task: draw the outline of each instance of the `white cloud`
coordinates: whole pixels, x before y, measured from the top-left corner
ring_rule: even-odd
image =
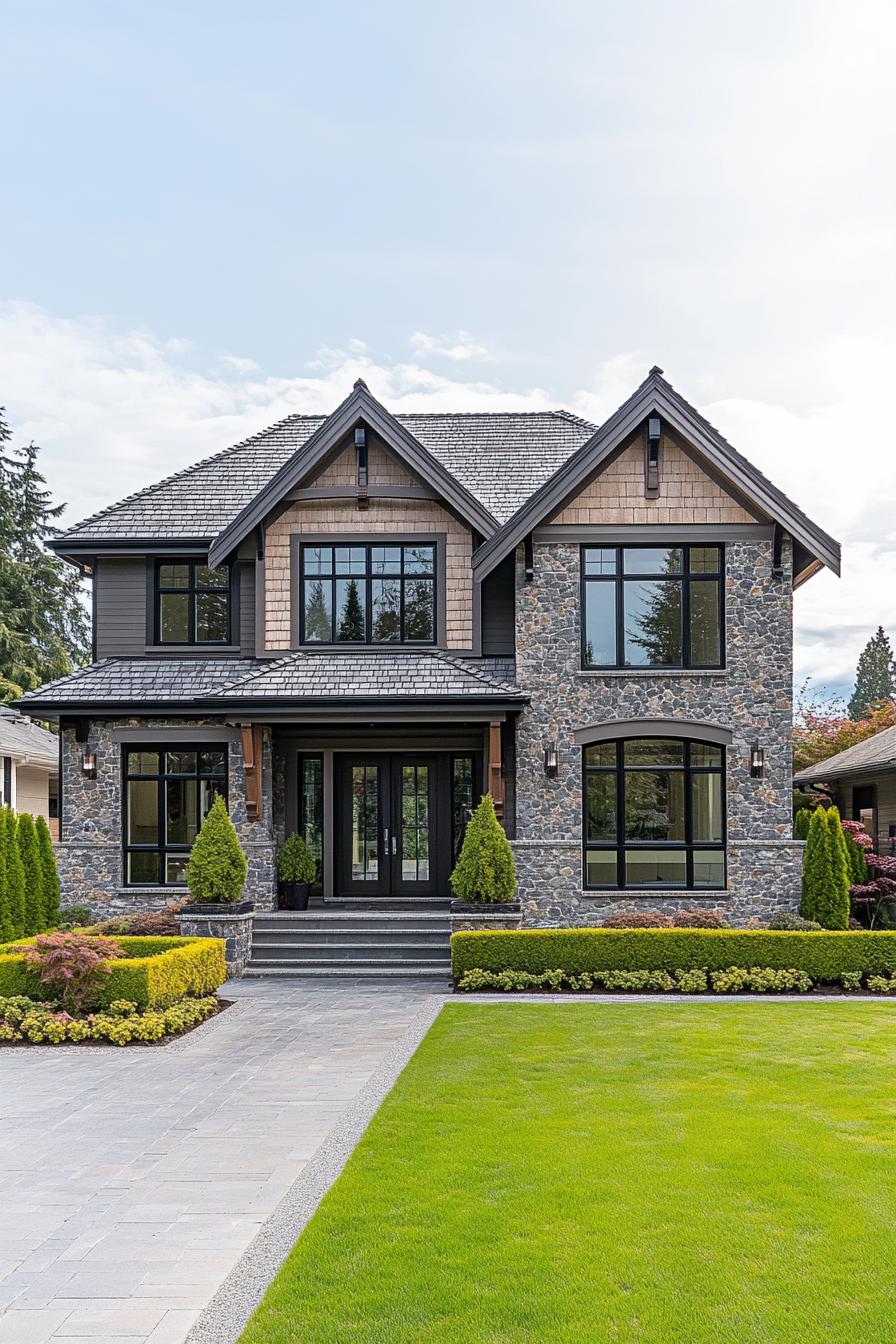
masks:
[[[61,319],[29,303],[0,303],[0,396],[17,441],[32,439],[41,445],[43,468],[55,498],[68,501],[68,524],[295,411],[328,413],[345,397],[359,376],[388,407],[397,410],[535,410],[560,405],[558,399],[539,386],[510,391],[491,382],[435,371],[422,353],[403,363],[374,357],[358,337],[341,349],[319,350],[303,376],[267,377],[248,359],[224,355],[210,372],[190,366],[188,340],[160,338],[145,330],[121,331],[101,318]],[[750,398],[701,399],[688,385],[681,388],[734,445],[844,545],[844,579],[820,574],[796,593],[797,674],[831,686],[850,683],[860,649],[880,622],[896,636],[896,473],[893,448],[880,391],[889,384],[892,359],[885,347],[842,341],[828,352],[829,383],[824,401],[802,408]],[[645,378],[650,360],[636,351],[621,353],[598,365],[591,385],[567,399],[574,409],[598,424]]]
[[[414,356],[419,359],[439,357],[458,363],[480,361],[487,361],[493,357],[487,345],[467,331],[462,329],[451,335],[432,336],[420,331],[413,332],[410,337],[410,344]]]

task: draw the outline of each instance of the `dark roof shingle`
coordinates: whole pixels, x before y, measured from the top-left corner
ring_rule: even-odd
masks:
[[[879,771],[891,767],[896,771],[896,727],[891,727],[862,741],[831,757],[801,771],[794,775],[794,783],[822,782],[842,776],[858,774],[868,771]]]

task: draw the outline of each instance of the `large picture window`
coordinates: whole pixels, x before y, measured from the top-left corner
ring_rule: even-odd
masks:
[[[723,591],[724,587],[724,552],[721,546],[678,545],[674,546],[587,546],[582,548],[582,660],[585,668],[715,668],[724,665]]]
[[[431,544],[372,545],[302,545],[300,554],[302,603],[300,643],[391,644],[400,643],[433,644],[436,636],[435,546]]]
[[[124,756],[125,780],[124,834],[126,883],[134,885],[181,885],[185,883],[186,866],[193,842],[216,795],[227,796],[227,747],[206,747],[178,746],[164,749],[146,748],[126,749]]]
[[[230,567],[226,565],[213,568],[199,560],[184,559],[175,561],[158,561],[155,570],[156,594],[156,643],[189,645],[228,644],[230,637],[230,596],[231,574]]]
[[[716,744],[669,738],[632,738],[584,747],[584,884],[586,888],[647,888],[656,887],[724,889],[726,882],[725,849],[724,750]]]

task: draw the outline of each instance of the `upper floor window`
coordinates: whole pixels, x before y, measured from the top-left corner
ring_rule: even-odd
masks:
[[[724,550],[721,546],[676,545],[672,546],[590,546],[582,547],[582,657],[585,668],[667,667],[672,668],[714,668],[723,666],[723,629]]]
[[[173,561],[158,561],[156,567],[156,637],[159,644],[228,644],[230,637],[230,568],[226,565],[212,568],[200,560],[185,559]]]
[[[372,545],[344,546],[302,544],[300,579],[302,590],[300,643],[351,643],[355,644],[434,643],[436,630],[435,565],[435,546],[431,544]]]
[[[633,738],[598,743],[584,748],[584,885],[588,888],[641,888],[650,887],[725,888],[725,862],[724,748],[707,742],[667,738]]]

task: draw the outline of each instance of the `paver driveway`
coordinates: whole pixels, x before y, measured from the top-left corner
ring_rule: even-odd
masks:
[[[5,1049],[0,1059],[0,1344],[44,1344],[48,1340],[180,1344],[198,1315],[315,1152],[438,986],[373,982],[245,981],[223,992],[237,1004],[197,1033],[169,1046],[152,1048]]]

